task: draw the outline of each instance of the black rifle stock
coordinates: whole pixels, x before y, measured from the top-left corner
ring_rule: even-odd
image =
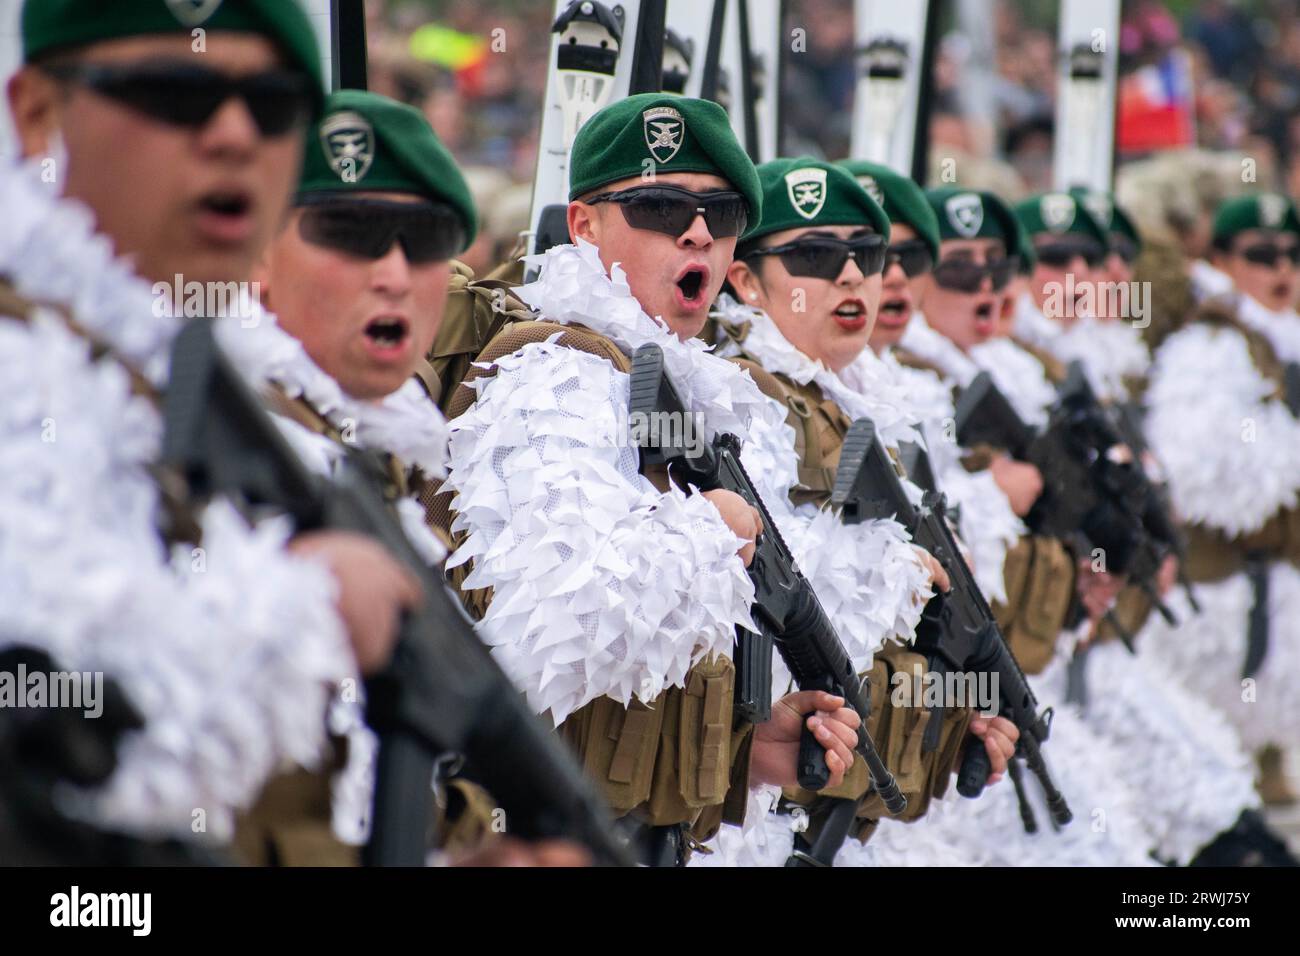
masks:
[[[1138,462],[1121,458],[1114,453],[1124,440],[1089,386],[1079,363],[1073,363],[1043,430],[1026,425],[984,371],[959,395],[956,411],[957,440],[964,446],[986,443],[1006,450],[1016,459],[1033,464],[1042,474],[1043,490],[1024,520],[1032,532],[1076,543],[1081,550],[1102,549],[1110,571],[1122,575],[1145,592],[1157,610],[1171,623],[1177,622],[1156,591],[1155,582],[1162,560],[1174,547],[1148,527],[1149,507],[1155,493]],[[1111,611],[1105,616],[1131,650],[1132,640]]]
[[[600,864],[631,864],[628,854],[596,792],[558,738],[543,725],[476,636],[469,619],[440,576],[419,557],[391,511],[377,480],[383,469],[377,460],[351,448],[335,482],[317,478],[302,465],[258,400],[219,350],[209,320],[191,320],[176,339],[164,407],[163,463],[200,500],[223,494],[253,514],[270,511],[288,513],[298,531],[339,528],[372,536],[410,569],[423,584],[423,606],[404,617],[393,659],[383,672],[367,682],[367,720],[380,738],[371,838],[363,857],[368,865],[424,865],[435,759],[445,753],[462,754],[505,812],[509,832],[525,838],[567,838],[585,845]]]
[[[1064,826],[1073,816],[1051,777],[1040,749],[1050,734],[1051,709],[1042,712],[1024,674],[1007,645],[989,607],[961,553],[947,520],[945,496],[936,491],[925,492],[920,506],[913,505],[870,418],[856,420],[846,434],[831,500],[846,525],[873,519],[894,518],[908,530],[914,542],[940,561],[950,579],[950,591],[934,595],[924,608],[914,647],[926,655],[935,672],[984,673],[996,675],[999,714],[1016,724],[1021,734],[1017,749],[1042,786],[1054,821]],[[973,738],[967,745],[959,772],[957,790],[964,796],[974,798],[982,792],[991,769],[983,741]]]
[[[869,688],[857,673],[808,581],[804,577],[740,461],[740,443],[733,435],[719,434],[711,444],[697,449],[648,438],[641,444],[641,455],[646,464],[667,464],[674,476],[704,491],[724,489],[737,493],[761,513],[764,528],[748,571],[756,590],[754,616],[762,634],[737,633],[737,708],[745,719],[760,723],[771,715],[771,649],[775,646],[801,690],[823,690],[840,696],[863,718],[858,728],[856,750],[865,762],[873,787],[893,814],[901,813],[907,803],[865,728],[870,709]],[[631,381],[630,415],[635,436],[638,424],[658,412],[682,424],[690,414],[665,370],[662,350],[655,344],[645,344],[635,352]],[[809,790],[823,789],[828,778],[824,750],[805,727],[800,749],[799,784]],[[661,439],[667,431],[684,437],[684,428],[656,430]]]

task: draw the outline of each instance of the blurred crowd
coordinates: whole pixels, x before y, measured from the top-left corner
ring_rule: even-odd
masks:
[[[1150,185],[1154,170],[1172,169],[1169,153],[1196,167],[1193,178],[1221,182],[1209,190],[1206,201],[1216,201],[1238,181],[1243,157],[1252,161],[1247,183],[1300,194],[1300,5],[1287,0],[1124,0],[1120,44],[1119,189],[1130,194]],[[371,88],[419,106],[467,171],[487,227],[468,259],[476,269],[501,260],[526,224],[547,71],[552,0],[369,0]],[[1057,4],[1054,0],[952,0],[942,8],[931,103],[930,154],[933,177],[942,158],[958,158],[966,176],[1013,199],[1050,187],[1056,86]],[[821,106],[786,110],[783,153],[848,156],[854,82],[853,0],[788,0],[786,29],[804,28],[807,49],[790,57],[785,90],[786,102]]]

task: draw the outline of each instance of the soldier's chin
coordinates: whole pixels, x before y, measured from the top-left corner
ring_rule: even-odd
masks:
[[[200,243],[197,247],[177,253],[170,250],[154,259],[144,255],[136,257],[138,272],[154,280],[174,284],[177,276],[181,276],[182,288],[192,283],[206,284],[215,283],[246,282],[250,279],[257,256],[255,250],[250,247],[213,247]]]

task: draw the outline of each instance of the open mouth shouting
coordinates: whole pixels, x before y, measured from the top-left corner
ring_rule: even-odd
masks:
[[[896,329],[903,326],[909,321],[911,312],[911,300],[904,296],[885,296],[881,301],[877,316],[877,323],[883,327]]]
[[[700,264],[693,264],[684,267],[674,281],[675,287],[674,294],[677,306],[684,312],[698,311],[708,307],[707,294],[710,271],[708,266]]]
[[[370,320],[363,329],[368,354],[373,358],[382,362],[400,361],[404,356],[410,339],[410,324],[403,316],[381,316]]]
[[[855,298],[842,301],[832,314],[836,322],[842,329],[852,332],[865,328],[868,318],[868,311],[864,301]]]
[[[250,240],[254,232],[253,199],[249,192],[236,188],[224,189],[215,189],[203,195],[197,203],[197,227],[203,237],[217,244],[232,245],[244,243]]]
[[[997,316],[995,312],[995,301],[990,299],[980,302],[974,309],[975,325],[975,332],[982,339],[987,339],[993,337],[997,329]]]

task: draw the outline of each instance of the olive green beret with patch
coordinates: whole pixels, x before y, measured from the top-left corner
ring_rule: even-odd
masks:
[[[1224,243],[1237,233],[1252,229],[1268,229],[1300,233],[1300,222],[1295,205],[1289,197],[1278,193],[1257,193],[1228,200],[1219,206],[1213,223],[1213,238],[1216,243]]]
[[[756,168],[762,189],[763,216],[759,223],[752,225],[743,238],[747,244],[763,236],[789,229],[833,225],[867,226],[887,238],[889,234],[889,220],[880,205],[843,169],[836,165],[805,156],[797,158],[780,158],[761,165]]]
[[[1096,239],[1104,249],[1109,249],[1110,242],[1107,230],[1075,196],[1065,192],[1048,192],[1031,197],[1017,204],[1014,208],[1015,214],[1031,237],[1043,234],[1059,236],[1066,235],[1080,235]]]
[[[41,56],[98,42],[142,35],[175,34],[192,35],[194,30],[257,33],[278,43],[292,65],[310,76],[319,101],[323,96],[321,55],[311,21],[297,0],[110,0],[26,0],[22,11],[21,30],[24,58],[29,62]]]
[[[1069,193],[1080,201],[1102,227],[1110,233],[1123,235],[1132,242],[1139,254],[1142,248],[1142,240],[1134,222],[1122,208],[1115,202],[1113,194],[1096,190],[1090,190],[1083,187],[1072,187]]]
[[[911,179],[883,165],[860,160],[842,160],[838,164],[850,173],[874,200],[880,204],[892,223],[909,225],[929,247],[933,261],[939,261],[939,226],[934,212],[926,200],[924,190]]]
[[[298,193],[389,191],[412,193],[449,204],[460,214],[466,229],[466,247],[473,242],[478,226],[476,211],[467,183],[448,150],[439,141],[421,111],[378,94],[355,90],[340,90],[327,99],[322,119],[309,130]]]
[[[927,190],[925,196],[937,219],[940,240],[994,238],[1003,240],[1007,255],[1017,255],[1024,259],[1027,253],[1027,238],[1010,206],[992,192],[948,186]]]
[[[600,110],[585,123],[574,140],[570,161],[570,201],[609,183],[639,176],[649,181],[653,174],[686,172],[714,174],[723,178],[747,200],[750,225],[760,220],[762,209],[758,178],[752,162],[736,139],[725,110],[712,101],[659,93],[633,95]]]

